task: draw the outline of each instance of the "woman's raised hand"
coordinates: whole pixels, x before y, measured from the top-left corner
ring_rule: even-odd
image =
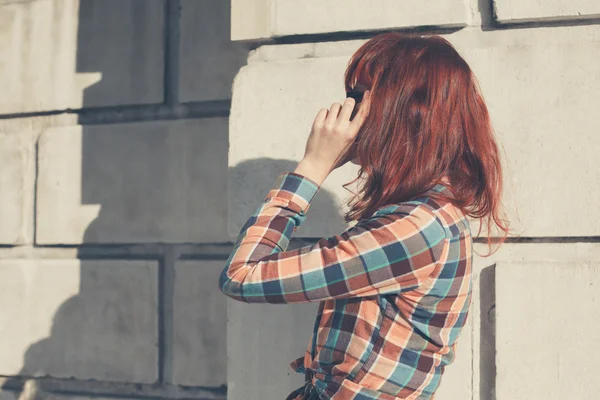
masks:
[[[369,109],[370,91],[368,90],[364,93],[362,102],[355,117],[349,121],[356,102],[352,97],[347,97],[343,104],[333,103],[330,109],[324,108],[319,111],[313,123],[306,145],[305,154],[296,171],[320,183],[336,168],[344,164],[339,164],[342,155],[354,141],[356,136],[365,120]]]

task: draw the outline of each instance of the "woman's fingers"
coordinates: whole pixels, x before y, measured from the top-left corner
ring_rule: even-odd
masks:
[[[313,128],[323,126],[326,119],[328,115],[329,111],[327,108],[322,108],[317,114],[313,123]]]
[[[349,130],[354,133],[357,133],[360,127],[363,123],[368,113],[370,105],[370,97],[371,93],[368,89],[364,94],[358,111],[354,118],[350,123]]]
[[[329,110],[329,112],[325,121],[325,124],[330,126],[334,125],[339,116],[339,112],[342,107],[341,103],[336,102],[334,103],[333,103]]]
[[[341,110],[339,115],[339,119],[342,121],[349,121],[353,110],[356,105],[356,101],[354,98],[348,97],[344,102]]]

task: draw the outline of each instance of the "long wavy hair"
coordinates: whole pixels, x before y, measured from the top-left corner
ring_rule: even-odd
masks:
[[[369,112],[353,144],[343,155],[344,160],[357,158],[361,166],[357,178],[351,182],[344,184],[344,188],[361,178],[364,182],[349,203],[351,207],[345,217],[346,222],[368,217],[385,205],[409,200],[422,194],[448,176],[453,197],[447,197],[442,194],[432,197],[453,203],[464,215],[485,220],[487,224],[487,243],[503,243],[509,231],[506,220],[502,219],[501,201],[503,185],[501,162],[488,111],[475,76],[466,62],[448,41],[438,35],[423,35],[392,32],[375,36],[362,45],[352,56],[345,72],[344,81],[346,90],[356,89],[371,90]],[[500,237],[493,237],[491,227],[495,223],[504,234]]]

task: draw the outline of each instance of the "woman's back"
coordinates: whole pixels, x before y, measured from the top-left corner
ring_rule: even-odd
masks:
[[[393,398],[430,399],[439,384],[445,366],[454,360],[456,340],[465,324],[471,296],[472,239],[468,222],[462,213],[450,203],[441,204],[423,196],[413,201],[403,203],[402,207],[409,205],[427,209],[426,213],[433,212],[447,229],[447,240],[429,277],[416,287],[398,294],[337,299],[324,301],[320,305],[314,332],[305,356],[292,363],[292,368],[299,372],[305,372],[322,398],[341,399],[352,398],[356,393],[372,398],[388,398],[380,396],[387,394]],[[375,216],[393,215],[398,206],[389,206],[378,211]],[[397,241],[386,246],[411,246]],[[447,190],[440,184],[431,190]],[[411,257],[411,262],[419,262],[419,257]],[[403,232],[393,232],[399,236]]]

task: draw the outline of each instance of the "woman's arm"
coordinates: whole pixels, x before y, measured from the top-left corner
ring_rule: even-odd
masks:
[[[292,234],[305,220],[307,211],[320,187],[316,181],[296,172],[284,172],[278,176],[275,184],[262,204],[243,226],[220,278],[220,288],[225,294],[234,299],[246,302],[273,303],[298,303],[348,297],[359,297],[397,293],[413,289],[429,277],[435,268],[446,243],[446,232],[443,225],[427,205],[417,202],[408,202],[397,205],[392,213],[377,213],[341,234],[320,239],[317,243],[286,252]]]

